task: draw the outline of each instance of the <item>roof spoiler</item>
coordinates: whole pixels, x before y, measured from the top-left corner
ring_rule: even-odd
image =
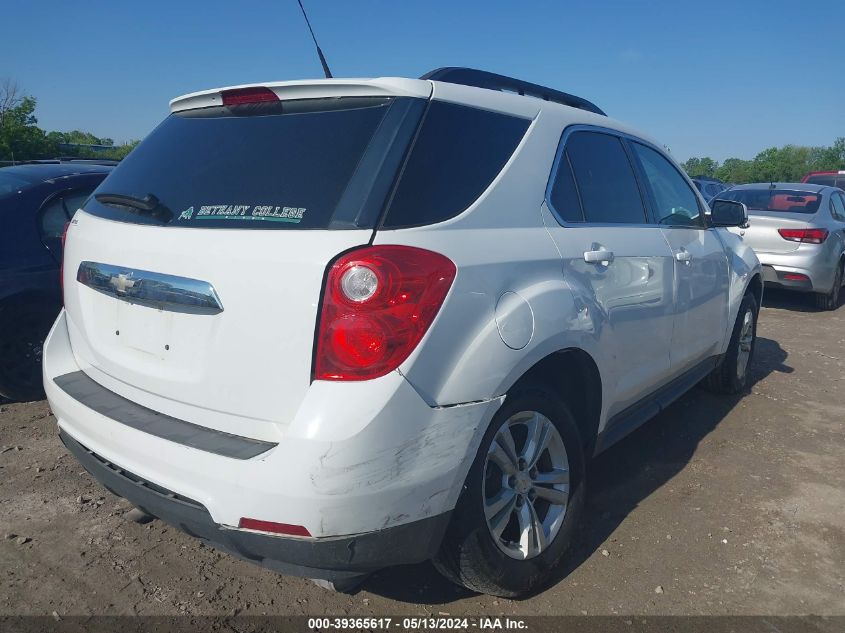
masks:
[[[438,81],[520,94],[577,108],[607,117],[605,112],[593,103],[580,97],[540,85],[485,71],[461,67],[443,67],[431,71],[423,75],[420,79]]]

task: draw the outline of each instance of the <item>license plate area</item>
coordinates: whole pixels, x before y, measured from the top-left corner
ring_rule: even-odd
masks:
[[[120,346],[129,348],[155,357],[164,360],[169,352],[173,326],[172,314],[164,311],[121,301],[117,303],[116,320],[114,327],[116,343]]]

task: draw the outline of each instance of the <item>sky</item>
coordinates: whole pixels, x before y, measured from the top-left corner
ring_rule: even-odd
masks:
[[[845,1],[713,0],[706,2],[647,0],[558,1],[440,0],[302,0],[335,77],[419,76],[440,66],[466,66],[488,70],[557,88],[591,100],[606,112],[666,144],[679,161],[695,156],[751,158],[764,148],[787,144],[828,145],[845,133],[845,80],[841,68],[845,45]],[[242,83],[322,77],[322,71],[296,0],[192,1],[4,0],[3,53],[0,57],[0,78],[10,78],[38,101],[36,117],[45,130],[84,130],[119,142],[142,137],[167,115],[169,99],[192,91]]]

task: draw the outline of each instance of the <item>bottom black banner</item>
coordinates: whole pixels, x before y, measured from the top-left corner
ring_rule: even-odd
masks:
[[[0,616],[0,633],[32,633],[39,632],[72,633],[128,633],[153,631],[164,633],[185,633],[199,631],[230,631],[238,633],[267,632],[289,633],[381,631],[411,632],[416,631],[496,632],[503,631],[542,633],[817,633],[845,633],[845,616],[573,616],[371,616],[367,617],[331,616],[265,616],[214,617],[90,616]]]

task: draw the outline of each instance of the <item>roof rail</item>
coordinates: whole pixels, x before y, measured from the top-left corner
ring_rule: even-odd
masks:
[[[512,92],[585,110],[606,117],[606,113],[593,103],[580,97],[540,85],[485,71],[461,67],[443,67],[431,71],[423,75],[420,79],[431,80],[508,92]]]

